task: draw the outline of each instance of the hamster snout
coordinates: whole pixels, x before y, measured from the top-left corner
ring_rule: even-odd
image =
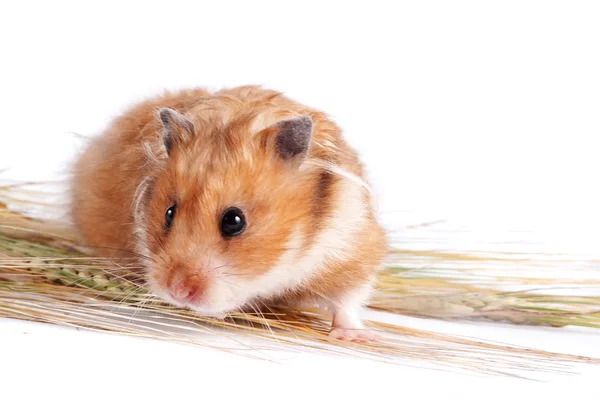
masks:
[[[152,291],[165,299],[175,304],[195,311],[207,316],[213,316],[234,310],[244,302],[246,283],[242,280],[235,280],[236,276],[241,275],[230,269],[232,264],[220,255],[212,253],[203,246],[198,246],[191,254],[176,258],[172,257],[160,258],[155,259],[149,269],[148,282]]]

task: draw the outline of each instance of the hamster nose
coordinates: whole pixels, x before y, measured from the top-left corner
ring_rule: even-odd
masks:
[[[176,300],[183,303],[192,301],[196,299],[200,296],[203,289],[203,285],[201,280],[198,276],[193,276],[179,281],[170,286],[169,294]]]
[[[191,288],[182,285],[178,285],[170,291],[172,297],[179,301],[187,301],[192,300],[195,296],[195,291]]]

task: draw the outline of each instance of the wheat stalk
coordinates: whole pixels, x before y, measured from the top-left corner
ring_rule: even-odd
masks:
[[[579,362],[598,363],[596,359],[531,350],[438,334],[371,321],[367,324],[383,333],[384,340],[375,344],[351,344],[332,341],[327,336],[329,325],[326,318],[312,310],[296,310],[278,307],[233,313],[223,320],[205,318],[183,309],[178,309],[166,304],[147,291],[141,282],[138,267],[128,259],[108,260],[89,256],[79,245],[78,239],[69,229],[54,222],[28,217],[22,213],[9,210],[5,203],[17,202],[51,207],[42,201],[22,200],[15,196],[8,198],[7,194],[22,192],[22,185],[0,188],[5,204],[0,204],[0,316],[10,317],[142,337],[155,338],[214,347],[205,334],[217,333],[222,337],[231,337],[237,350],[254,357],[267,348],[243,345],[229,334],[236,332],[285,345],[289,348],[366,356],[387,362],[429,361],[440,368],[457,367],[479,372],[507,374],[534,370],[563,371],[562,363]],[[435,275],[429,276],[416,268],[403,267],[391,257],[391,264],[381,273],[376,293],[370,305],[373,309],[438,318],[481,317],[496,319],[500,316],[521,323],[579,324],[589,326],[598,326],[597,299],[561,298],[504,293],[491,289],[478,289]],[[551,309],[546,305],[561,300],[563,308]],[[231,352],[231,344],[218,347]],[[570,304],[572,309],[569,315],[565,304]],[[397,251],[395,256],[407,254]]]
[[[476,266],[491,258],[464,255],[462,267],[456,265],[452,270],[431,268],[403,267],[397,266],[402,264],[413,265],[421,261],[413,259],[415,253],[407,252],[410,258],[391,263],[380,275],[376,293],[370,304],[372,308],[395,313],[416,315],[426,317],[452,319],[484,319],[531,325],[544,325],[559,327],[570,325],[592,328],[600,328],[600,297],[594,296],[554,295],[539,293],[539,288],[551,288],[555,281],[550,279],[509,276],[494,277],[485,275],[488,271],[480,270],[481,274],[474,279],[472,264]],[[561,284],[567,284],[581,288],[600,288],[600,280],[575,280],[568,282],[562,280]],[[499,260],[504,264],[524,264],[531,266],[536,264],[535,260],[509,259],[496,254],[495,260]],[[545,266],[565,271],[571,263],[567,260],[544,260]],[[501,290],[495,287],[507,282],[513,285],[527,286],[535,288],[512,291]],[[437,253],[435,257],[442,263],[449,259],[456,259],[462,255]],[[470,283],[477,279],[477,284]]]

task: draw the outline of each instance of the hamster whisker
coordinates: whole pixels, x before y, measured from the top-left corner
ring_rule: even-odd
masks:
[[[255,276],[254,274],[244,273],[225,273],[222,275],[227,276],[246,276],[250,275],[251,276]]]
[[[257,306],[256,308],[254,302],[250,302],[248,303],[253,310],[259,314],[270,333],[273,338],[276,339],[276,336],[270,325],[264,315],[259,309]]]
[[[242,286],[240,285],[225,279],[223,279],[224,282],[228,284],[232,285],[238,288],[242,288]]]
[[[112,250],[114,251],[128,253],[133,255],[137,258],[143,258],[149,260],[151,260],[151,258],[141,254],[134,251],[118,248],[109,247],[103,246],[80,245],[79,245],[79,247],[84,247],[92,249],[99,249]],[[107,259],[111,259],[113,258],[109,258]]]
[[[132,318],[135,318],[139,312],[143,309],[150,300],[150,298],[148,298],[145,300],[140,304],[138,304],[132,315]]]
[[[118,305],[122,305],[126,303],[129,299],[138,294],[141,293],[141,290],[137,291],[133,291],[126,296],[117,303]],[[148,301],[147,299],[146,301]]]
[[[255,328],[255,327],[251,317],[249,317],[249,314],[245,312],[243,308],[239,308],[238,311],[240,313],[244,316],[245,320],[251,324],[252,328],[256,329]]]
[[[226,264],[219,266],[212,269],[210,272],[212,272],[219,269],[223,268],[228,267],[231,265],[229,264]]]
[[[259,298],[255,299],[258,301],[262,304],[262,306],[269,310],[270,315],[271,315],[277,319],[277,321],[282,323],[285,324],[285,321],[284,321],[278,316],[276,312],[273,311],[271,307],[262,300]],[[294,333],[290,331],[294,336],[297,340],[299,338],[296,333]]]

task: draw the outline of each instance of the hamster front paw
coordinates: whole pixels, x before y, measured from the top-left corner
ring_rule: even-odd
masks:
[[[368,343],[373,342],[379,340],[378,334],[374,331],[367,329],[354,329],[338,328],[334,328],[329,332],[329,337],[340,340],[353,342],[360,343]]]
[[[360,307],[347,304],[344,306],[334,306],[332,324],[332,328],[329,334],[329,337],[340,340],[362,343],[367,343],[379,340],[379,336],[375,331],[364,328],[359,315]]]

